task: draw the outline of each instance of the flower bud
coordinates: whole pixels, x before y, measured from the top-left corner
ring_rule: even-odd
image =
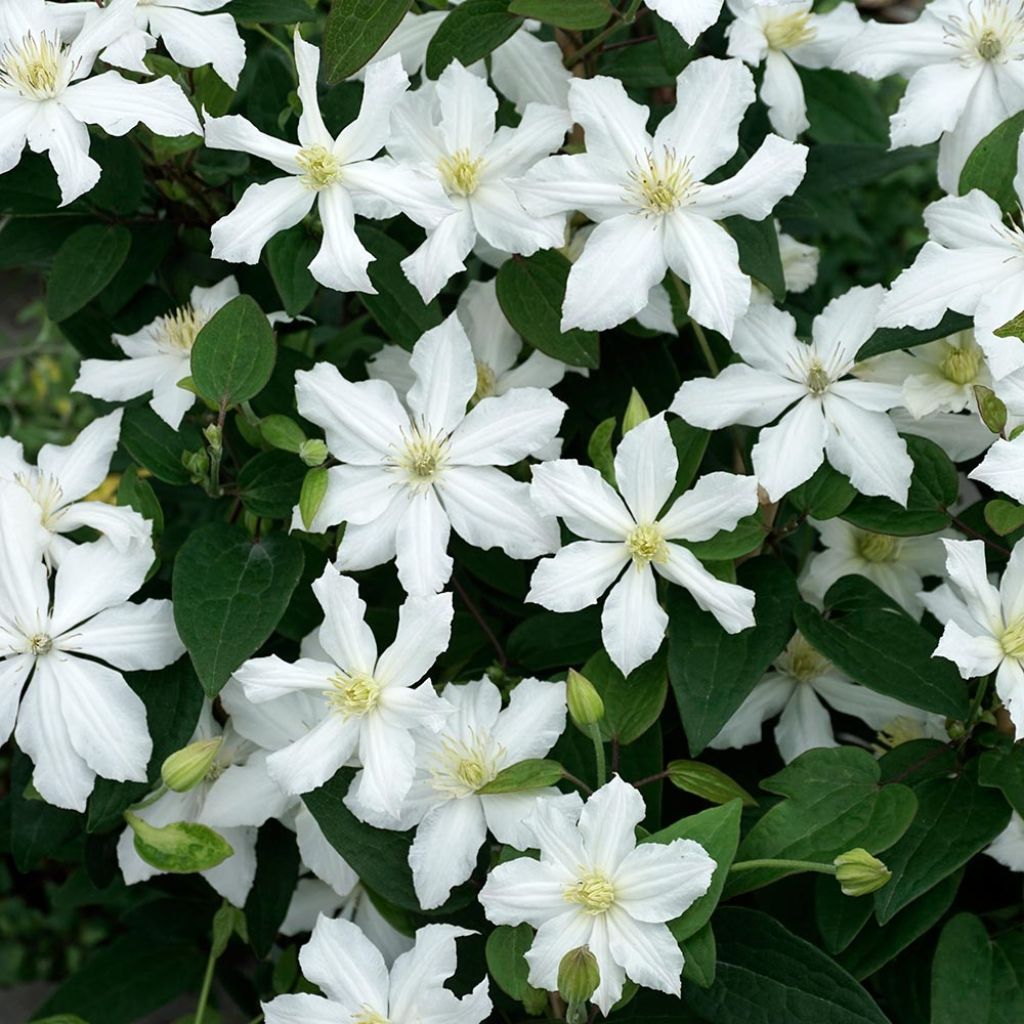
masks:
[[[567,1005],[566,1021],[570,1022],[570,1013],[583,1009],[582,1020],[586,1019],[585,1005],[592,997],[600,982],[600,972],[596,958],[587,946],[581,946],[567,952],[560,961],[557,976],[557,987],[560,995]]]
[[[169,789],[178,792],[185,792],[195,787],[205,778],[215,759],[221,745],[220,737],[206,740],[198,740],[168,756],[161,765],[161,776],[164,783]]]
[[[306,440],[303,430],[295,421],[282,414],[272,414],[259,421],[259,431],[263,439],[274,448],[293,453],[299,453],[302,445]]]
[[[203,434],[212,452],[219,454],[222,450],[222,445],[223,441],[221,428],[214,424],[209,424],[203,430]]]
[[[603,700],[591,682],[575,669],[570,669],[567,678],[567,701],[569,713],[574,723],[581,728],[586,729],[600,721],[604,716]]]
[[[650,415],[649,411],[638,391],[633,387],[623,418],[622,429],[623,436],[629,432],[632,428],[649,419]]]
[[[205,479],[209,471],[210,463],[209,457],[205,449],[200,449],[196,451],[184,451],[181,457],[182,463],[189,473],[194,482]]]
[[[836,878],[844,895],[851,896],[861,896],[869,894],[883,887],[891,877],[891,872],[884,863],[862,848],[856,848],[840,855],[833,862],[836,868]]]
[[[328,449],[326,443],[320,439],[307,439],[299,446],[298,453],[301,460],[306,466],[313,468],[320,466],[326,460],[328,453]]]

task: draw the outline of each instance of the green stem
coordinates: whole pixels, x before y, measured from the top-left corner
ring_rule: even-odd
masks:
[[[193,1024],[203,1024],[203,1020],[212,985],[215,967],[218,957],[215,945],[211,944],[210,951],[194,1017]]]
[[[129,811],[135,812],[146,808],[157,802],[167,791],[167,786],[161,783],[159,787],[146,797],[128,808]]]
[[[756,859],[732,863],[729,873],[763,869],[777,869],[791,871],[808,871],[831,875],[836,875],[836,868],[833,864],[789,859]]]
[[[688,317],[699,347],[711,373],[715,376],[719,375],[720,370],[702,326],[691,317]],[[686,285],[673,271],[670,275],[676,291],[689,316],[690,291]]]
[[[597,723],[593,723],[588,728],[588,732],[594,744],[597,785],[598,789],[606,783],[606,766],[604,746],[600,731],[600,727]]]
[[[297,82],[298,78],[293,52],[289,46],[262,25],[258,23],[254,23],[249,26],[255,30],[281,49],[287,56],[292,74]],[[200,1024],[197,1019],[196,1024]]]
[[[972,726],[977,723],[978,713],[984,700],[992,677],[990,675],[982,678],[979,683],[971,705],[967,722],[968,726]]]
[[[564,65],[568,68],[572,68],[590,53],[598,47],[609,37],[621,27],[632,24],[641,5],[642,0],[630,0],[630,4],[624,13],[615,15],[612,21],[600,32],[577,50],[564,59]]]

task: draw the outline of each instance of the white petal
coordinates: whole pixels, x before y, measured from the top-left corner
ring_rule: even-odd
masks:
[[[800,78],[788,55],[780,51],[769,49],[760,94],[762,100],[768,108],[769,119],[773,129],[786,139],[795,139],[809,127],[803,88]]]
[[[530,103],[524,111],[519,123],[515,128],[503,127],[498,130],[486,153],[488,177],[492,181],[494,176],[505,177],[524,174],[542,158],[559,149],[572,124],[571,118],[563,105],[550,105],[542,103]]]
[[[814,349],[825,365],[838,376],[841,370],[852,364],[860,347],[874,332],[878,308],[884,297],[884,290],[878,285],[868,288],[855,287],[829,302],[823,311],[815,318],[812,328]]]
[[[415,768],[415,743],[407,728],[397,728],[385,723],[383,715],[370,713],[364,720],[360,734],[359,757],[363,770],[355,783],[358,800],[371,810],[398,818],[401,812],[401,805],[412,784]]]
[[[330,713],[304,737],[272,754],[267,759],[268,772],[276,784],[287,794],[298,796],[312,791],[328,780],[351,756],[360,737],[360,720],[352,718],[346,720],[340,714]]]
[[[675,28],[689,45],[693,45],[702,32],[714,25],[720,15],[722,7],[722,0],[655,0],[649,7],[658,13]]]
[[[911,78],[898,110],[890,119],[892,147],[927,144],[955,127],[965,108],[971,93],[981,75],[988,71],[981,62],[961,64],[954,60],[919,69]]]
[[[22,654],[7,657],[0,661],[0,744],[5,743],[13,730],[24,685],[33,666],[35,659],[30,655]]]
[[[614,878],[622,862],[636,847],[635,827],[643,820],[646,813],[644,800],[636,788],[615,775],[609,782],[594,792],[587,800],[580,815],[579,828],[590,863],[598,870]]]
[[[462,799],[450,799],[431,810],[419,825],[409,855],[416,895],[422,908],[427,910],[439,907],[448,897],[452,889],[469,878],[476,864],[477,856],[486,836],[486,827],[479,797],[470,796]]]
[[[775,673],[769,673],[760,681],[709,744],[714,749],[738,749],[761,741],[763,723],[780,713],[791,697],[795,683],[791,678]]]
[[[139,604],[127,603],[106,609],[78,626],[72,635],[61,640],[60,647],[100,659],[124,671],[157,670],[171,664],[185,653],[185,647],[175,629],[171,601],[150,599]]]
[[[549,803],[568,818],[577,819],[583,804],[578,793],[562,793],[553,786],[510,793],[482,795],[481,799],[488,828],[498,842],[523,850],[529,849],[535,842],[528,820],[537,803],[542,802]]]
[[[263,248],[272,236],[299,223],[310,211],[316,198],[316,193],[302,184],[296,177],[288,176],[262,184],[250,185],[233,211],[220,219],[210,228],[214,257],[227,262],[253,264],[258,262]]]
[[[160,77],[153,81],[141,84],[128,81],[117,72],[109,71],[103,74],[71,85],[62,95],[61,102],[75,117],[86,123],[98,125],[110,134],[120,137],[142,122],[157,135],[172,137],[204,134],[195,113],[180,87],[170,77]]]
[[[526,600],[557,612],[572,612],[593,605],[612,584],[629,561],[628,552],[622,542],[579,541],[562,548],[553,557],[541,559],[533,574]]]
[[[466,407],[477,386],[476,366],[469,340],[458,317],[452,313],[439,325],[423,334],[413,348],[410,365],[416,379],[407,396],[408,405],[431,432],[448,434],[465,418]]]
[[[312,589],[324,611],[325,619],[318,632],[319,642],[335,663],[349,674],[372,674],[377,658],[377,649],[373,634],[365,620],[366,606],[359,596],[358,586],[355,581],[342,575],[332,566],[328,565],[321,576],[313,584]]]
[[[360,880],[355,872],[327,840],[313,815],[302,804],[297,813],[295,819],[296,839],[303,864],[320,879],[328,884],[340,896],[348,895]]]
[[[397,55],[372,62],[365,72],[363,96],[358,117],[340,133],[334,147],[334,152],[346,163],[370,159],[384,147],[390,131],[390,114],[394,106],[402,97],[408,87],[408,78],[402,66],[401,60]]]
[[[910,75],[920,68],[930,65],[944,65],[951,62],[952,55],[944,21],[929,14],[911,23],[896,25],[867,21],[863,31],[843,47],[835,65],[843,70],[854,71],[869,78],[880,79],[895,73]]]
[[[380,655],[374,675],[382,685],[408,687],[419,681],[427,674],[439,655],[447,649],[451,633],[453,617],[453,607],[451,593],[406,598],[399,610],[399,620],[395,641]]]
[[[55,525],[59,533],[70,533],[82,527],[88,527],[104,534],[117,551],[124,551],[133,545],[150,543],[152,524],[134,510],[126,506],[114,506],[98,500],[75,502],[62,510]]]
[[[185,67],[200,67],[209,63],[224,82],[232,89],[237,89],[239,77],[245,62],[246,50],[233,16],[229,13],[209,14],[201,17],[189,10],[154,4],[149,14],[149,30],[162,39],[172,59]]]
[[[558,432],[566,406],[545,389],[530,387],[519,387],[503,395],[487,397],[478,403],[458,426],[450,439],[450,457],[455,464],[477,466],[508,466],[525,458],[551,442]]]
[[[446,924],[429,924],[418,931],[413,949],[399,957],[392,968],[390,988],[390,1014],[395,1021],[431,1020],[431,1009],[436,1007],[442,1020],[455,1024],[480,1024],[482,1017],[471,1015],[464,1017],[460,1011],[468,1011],[474,1005],[483,1010],[483,1017],[490,1013],[490,1004],[486,996],[486,983],[483,989],[478,985],[476,990],[464,999],[461,1006],[443,988],[444,982],[455,973],[457,961],[456,938],[477,934],[470,930]],[[433,1008],[429,996],[434,996]]]
[[[477,238],[476,228],[468,205],[463,204],[458,207],[429,232],[426,240],[409,256],[402,260],[401,265],[406,277],[417,289],[425,302],[431,301],[454,275],[466,269],[464,261],[471,251]]]
[[[944,539],[943,543],[947,555],[946,568],[950,581],[956,585],[978,623],[986,627],[994,633],[1000,632],[1003,625],[999,592],[988,580],[983,542]]]
[[[110,462],[118,443],[123,412],[118,410],[108,415],[97,418],[81,431],[73,442],[66,446],[47,444],[40,449],[37,463],[41,472],[58,480],[64,503],[76,501],[98,488],[109,472]]]
[[[281,791],[270,777],[266,767],[266,751],[257,751],[250,756],[244,765],[229,765],[209,787],[199,818],[200,823],[216,828],[242,827],[246,826],[259,827],[271,818],[279,817],[294,800]]]
[[[481,184],[472,195],[470,202],[474,223],[479,234],[488,244],[501,251],[532,256],[538,249],[559,248],[564,244],[566,225],[565,215],[558,214],[547,217],[537,217],[527,212],[511,186],[503,181],[489,181]]]
[[[396,557],[399,579],[407,594],[426,595],[439,592],[450,579],[453,563],[447,552],[451,524],[435,493],[433,487],[421,493],[410,495],[405,501],[395,534]]]
[[[625,676],[654,656],[662,642],[668,622],[667,615],[658,603],[654,575],[649,568],[628,565],[625,572],[609,593],[602,614],[602,641],[612,660]]]
[[[488,919],[494,924],[518,924],[525,921],[537,927],[548,921],[565,915],[567,905],[563,895],[565,881],[548,865],[528,857],[521,857],[501,863],[491,870],[479,895],[480,902]]]
[[[916,716],[915,709],[903,702],[874,691],[867,687],[854,684],[838,677],[838,673],[827,673],[814,680],[811,684],[820,697],[836,710],[859,719],[876,730],[882,728],[898,718]]]
[[[574,460],[563,459],[545,463],[532,467],[531,499],[542,514],[561,517],[572,532],[587,539],[609,541],[623,541],[636,525],[620,498],[595,468],[580,465]]]
[[[338,1024],[338,1009],[336,1004],[321,996],[302,993],[280,995],[267,1002],[261,1003],[266,1024]]]
[[[729,531],[735,528],[739,520],[754,513],[758,509],[757,482],[755,477],[716,472],[700,477],[693,488],[677,499],[658,523],[666,538],[701,541],[709,539],[721,530]]]
[[[527,677],[512,689],[509,705],[500,715],[492,731],[493,738],[505,748],[509,763],[545,756],[565,729],[566,705],[565,684],[560,682],[547,682]]]
[[[367,267],[374,258],[361,243],[354,229],[355,215],[351,196],[345,187],[332,186],[318,192],[318,209],[323,226],[322,244],[308,268],[311,274],[320,283],[339,292],[356,291],[371,294],[376,293],[367,273]]]
[[[377,519],[365,524],[350,524],[346,527],[338,552],[336,564],[341,571],[355,571],[374,567],[394,559],[396,555],[396,545],[397,527],[408,506],[409,500],[405,494],[396,493],[386,508]]]
[[[644,986],[676,996],[680,994],[683,956],[679,946],[666,925],[635,921],[629,914],[615,906],[609,914],[608,925],[609,944],[613,956],[632,980]]]
[[[494,135],[498,99],[485,80],[467,70],[456,60],[448,65],[437,80],[436,92],[441,114],[441,130],[448,153],[454,153],[463,150],[471,154],[479,154],[488,146]]]
[[[289,174],[298,175],[302,173],[302,168],[296,159],[300,147],[261,132],[246,118],[236,115],[221,117],[205,117],[205,142],[209,148],[222,149],[251,154],[267,161]]]
[[[509,182],[526,210],[536,216],[547,216],[578,210],[597,222],[636,210],[628,201],[621,172],[613,174],[609,171],[607,163],[596,156],[587,153],[568,156],[553,156],[540,161],[524,177]]]
[[[655,568],[661,575],[686,589],[702,609],[710,612],[728,633],[736,633],[754,625],[754,595],[752,591],[738,585],[720,580],[709,572],[690,551],[676,544],[669,544],[669,557],[666,563],[655,563]]]
[[[528,980],[531,985],[546,990],[557,989],[557,975],[558,967],[566,953],[578,947],[589,945],[594,919],[577,908],[565,909],[568,905],[564,900],[559,914],[540,924],[530,948],[525,954],[529,969]]]
[[[944,631],[932,656],[944,658],[954,663],[964,679],[986,676],[996,669],[1004,660],[1005,655],[999,642],[993,636],[982,633],[978,626],[974,627],[975,632],[968,632],[955,621],[951,620],[946,623]]]
[[[996,677],[996,689],[1015,727],[1017,740],[1024,734],[1024,669],[1018,659],[1007,658],[1000,664]]]
[[[808,396],[803,399],[773,427],[763,430],[752,451],[752,462],[756,477],[767,492],[772,501],[779,500],[792,489],[810,478],[824,460],[824,446],[829,433],[821,403],[816,399]]]
[[[663,414],[658,414],[637,425],[624,436],[617,449],[614,460],[615,478],[622,496],[637,522],[644,523],[654,522],[674,487],[678,465],[677,455]]]
[[[341,918],[331,919],[320,915],[310,939],[301,949],[299,959],[304,975],[323,990],[335,1005],[335,1017],[354,1016],[365,1007],[382,1014],[386,1011],[388,994],[388,972],[380,953],[354,924]]]
[[[322,661],[302,657],[294,663],[285,662],[275,654],[267,657],[249,659],[235,671],[233,678],[240,683],[248,700],[258,703],[269,701],[297,691],[322,692],[328,688],[330,678],[334,671],[334,666]]]
[[[551,40],[542,40],[533,35],[525,25],[491,54],[491,76],[496,88],[520,109],[530,103],[549,104],[564,108],[568,105],[568,87],[574,76],[564,67],[562,52],[557,43]]]
[[[738,363],[726,366],[716,378],[700,378],[684,382],[669,409],[691,424],[709,429],[716,429],[736,423],[752,426],[762,426],[774,420],[791,405],[807,395],[806,387],[781,376]]]
[[[782,713],[774,732],[776,742],[783,760],[788,764],[809,749],[836,746],[829,715],[811,686],[798,685]]]
[[[591,79],[573,79],[569,91],[569,108],[575,122],[584,129],[588,154],[606,162],[618,170],[635,170],[636,160],[651,149],[651,140],[645,129],[649,111],[629,98],[621,82],[614,78],[599,76]]]

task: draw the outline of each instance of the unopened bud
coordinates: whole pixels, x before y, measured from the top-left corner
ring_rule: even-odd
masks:
[[[205,778],[214,762],[221,745],[221,738],[196,741],[168,756],[161,765],[161,776],[164,783],[168,788],[177,792],[185,792],[195,787]]]
[[[587,946],[581,946],[567,952],[560,961],[557,976],[558,992],[567,1005],[566,1020],[567,1024],[579,1024],[587,1018],[586,1005],[600,984],[600,971],[596,958]]]
[[[203,430],[203,434],[212,452],[219,454],[222,450],[222,429],[215,424],[209,424]]]
[[[833,862],[836,868],[836,878],[844,895],[851,896],[863,896],[876,891],[888,883],[891,877],[891,872],[884,863],[862,848],[856,848],[840,855]]]
[[[196,451],[187,451],[183,452],[181,457],[182,463],[189,473],[193,480],[202,480],[208,475],[210,463],[209,457],[205,449],[201,449]]]
[[[328,449],[326,444],[323,440],[317,439],[309,439],[302,442],[298,450],[299,457],[306,466],[313,468],[320,466],[326,459],[328,455]]]
[[[623,436],[636,426],[650,418],[650,413],[645,403],[637,390],[633,388],[623,417],[622,426]]]
[[[585,729],[599,722],[604,716],[604,706],[602,698],[590,681],[574,669],[569,669],[566,683],[568,711],[574,723],[581,728]]]
[[[295,421],[282,414],[272,414],[259,421],[259,431],[264,440],[274,448],[294,453],[299,453],[302,445],[306,440],[303,430]]]

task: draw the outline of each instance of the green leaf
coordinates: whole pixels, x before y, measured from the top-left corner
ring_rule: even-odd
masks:
[[[979,763],[979,782],[980,786],[999,789],[1016,812],[1024,817],[1024,744],[1018,743],[1003,751],[987,751],[981,755]]]
[[[892,874],[891,881],[874,895],[877,920],[884,925],[906,906],[964,865],[1002,831],[1009,819],[1010,809],[1001,795],[978,786],[978,763],[974,760],[955,778],[928,779],[913,788],[918,801],[918,812],[907,832],[893,848],[887,851],[884,859]]]
[[[264,517],[290,519],[293,507],[298,503],[306,468],[299,459],[284,452],[276,451],[258,454],[243,466],[238,475],[237,482],[241,499],[246,509],[256,515]]]
[[[499,926],[488,936],[485,947],[485,953],[488,970],[495,983],[509,996],[526,1005],[528,1012],[538,1012],[547,1006],[547,993],[534,988],[527,982],[529,967],[524,955],[533,943],[534,931],[529,925],[521,924],[517,926]]]
[[[692,426],[680,418],[674,416],[668,426],[676,452],[678,464],[676,483],[667,505],[685,492],[691,485],[696,476],[711,437],[710,431]]]
[[[748,807],[757,806],[757,800],[729,776],[720,770],[710,765],[690,760],[673,760],[667,767],[669,781],[679,789],[714,803],[723,804],[738,798],[743,805]]]
[[[679,944],[684,956],[683,979],[691,982],[702,988],[708,988],[715,981],[717,952],[712,925],[708,923],[694,935]]]
[[[121,475],[118,485],[117,502],[118,506],[132,508],[153,524],[153,537],[158,540],[164,528],[164,518],[161,506],[151,484],[141,476],[135,466],[129,466]]]
[[[1024,1019],[1024,962],[1013,963],[1001,946],[992,942],[981,919],[971,913],[960,913],[947,922],[941,933],[935,953],[931,977],[931,1024],[1010,1024]]]
[[[838,960],[858,980],[869,977],[927,932],[944,916],[955,899],[962,877],[962,871],[947,878],[901,911],[883,927],[871,920]],[[871,901],[863,898],[840,897],[850,902],[863,902],[871,909]]]
[[[367,64],[389,38],[410,7],[410,0],[333,0],[326,22],[323,41],[324,67],[328,82],[333,85],[344,81]]]
[[[243,24],[261,23],[268,24],[290,24],[314,20],[316,16],[315,9],[305,0],[232,0],[223,10],[230,14],[239,22]]]
[[[274,332],[258,304],[249,296],[239,295],[217,311],[198,334],[191,352],[191,370],[193,382],[199,395],[215,405],[231,406],[254,398],[270,380],[276,356],[276,346]]]
[[[769,289],[778,303],[782,303],[787,295],[779,246],[773,218],[769,217],[761,221],[753,221],[737,216],[725,218],[722,222],[736,243],[739,253],[739,266],[743,272]]]
[[[50,805],[37,796],[33,799],[26,798],[25,793],[31,782],[33,767],[27,755],[19,753],[13,760],[11,771],[10,820],[10,852],[19,871],[25,873],[36,869],[44,859],[52,855],[81,830],[82,818],[77,813]]]
[[[133,830],[135,851],[146,863],[162,872],[173,873],[190,873],[208,870],[224,862],[234,851],[230,844],[211,828],[197,823],[181,821],[157,828],[131,812],[125,812],[125,819]]]
[[[911,536],[932,533],[947,527],[951,521],[947,509],[956,502],[959,491],[959,479],[955,465],[938,445],[923,437],[908,435],[904,438],[914,465],[906,508],[887,498],[857,496],[842,515],[843,519],[864,530],[900,536]]]
[[[479,788],[477,792],[485,794],[520,792],[550,786],[564,777],[564,770],[561,764],[554,760],[538,758],[529,759],[510,765],[504,769],[490,782]]]
[[[309,531],[321,504],[327,492],[329,481],[329,474],[327,469],[320,467],[308,469],[302,480],[299,499],[299,509],[303,525]]]
[[[600,644],[600,614],[594,607],[579,612],[567,613],[543,612],[530,616],[515,626],[509,635],[506,652],[510,660],[528,674],[556,667],[582,663]]]
[[[883,608],[861,607],[826,620],[812,605],[801,603],[795,609],[795,620],[798,628],[811,645],[853,680],[871,689],[927,711],[959,719],[966,717],[969,708],[966,687],[954,665],[946,660],[933,658],[936,639],[908,616]]]
[[[522,23],[522,18],[508,12],[508,0],[467,0],[450,12],[428,44],[424,68],[428,78],[436,79],[452,60],[458,60],[464,67],[468,67],[487,56],[516,32]]]
[[[1024,340],[1024,311],[1023,311],[992,332],[998,337],[1003,338],[1012,338]],[[993,432],[1001,432],[1001,427]],[[987,424],[990,422],[986,419]]]
[[[718,948],[717,978],[709,989],[687,988],[684,994],[686,1004],[706,1020],[721,1024],[852,1024],[888,1024],[888,1019],[854,979],[818,948],[790,932],[766,913],[736,907],[723,907],[715,917],[715,935]]]
[[[82,1018],[76,1015],[68,1014],[59,1014],[54,1016],[49,1016],[45,1018],[34,1018],[33,1024],[88,1024]]]
[[[504,315],[517,333],[537,349],[552,357],[574,366],[597,368],[599,364],[598,336],[596,332],[574,328],[564,333],[560,330],[561,312],[570,265],[563,255],[553,250],[543,250],[527,258],[515,256],[501,266],[496,279],[497,296]],[[465,10],[466,3],[453,13]]]
[[[959,182],[959,194],[964,195],[974,189],[979,189],[993,198],[1006,213],[1017,210],[1018,199],[1012,183],[1016,174],[1019,142],[1024,126],[1024,110],[1005,120],[982,139],[968,157],[961,172]]]
[[[163,482],[176,485],[188,484],[191,478],[182,463],[181,457],[184,451],[198,449],[202,444],[202,434],[193,424],[185,423],[177,431],[172,428],[148,407],[126,409],[122,422],[121,439],[122,444],[135,461]]]
[[[777,559],[764,557],[745,562],[738,570],[738,581],[755,592],[755,627],[730,635],[681,588],[670,587],[667,604],[669,622],[668,672],[686,734],[691,756],[697,756],[717,734],[751,691],[792,635],[791,614],[797,598],[795,580]]]
[[[614,457],[611,441],[617,425],[616,417],[609,417],[597,425],[590,437],[587,447],[587,454],[590,461],[609,485],[615,487]]]
[[[411,284],[400,267],[400,263],[408,254],[402,245],[379,230],[361,225],[357,232],[361,242],[374,257],[367,270],[371,282],[377,290],[377,295],[360,293],[359,299],[389,338],[409,351],[424,333],[442,322],[442,312],[437,299],[424,303],[415,287]]]
[[[974,318],[949,310],[935,327],[924,329],[908,327],[877,329],[860,348],[856,359],[861,360],[874,356],[893,351],[912,348],[929,342],[946,338],[958,332],[972,328]]]
[[[256,871],[254,883],[246,899],[244,911],[248,941],[256,955],[262,959],[270,952],[295,890],[295,884],[300,872],[300,858],[294,833],[277,821],[271,820],[260,828],[256,848]]]
[[[189,652],[206,694],[212,698],[219,692],[232,673],[266,641],[283,615],[303,568],[302,543],[287,534],[275,533],[253,544],[244,532],[223,523],[210,523],[192,533],[175,558],[172,581],[175,622],[180,635]]]
[[[682,542],[684,546],[702,561],[730,561],[748,554],[763,545],[767,532],[762,513],[758,511],[740,520],[733,530],[719,532],[707,540],[698,542]]]
[[[605,714],[600,723],[601,734],[605,740],[617,739],[623,746],[638,740],[659,717],[667,695],[666,659],[664,653],[659,653],[625,677],[603,649],[588,660],[581,671],[592,683],[604,702]]]
[[[848,479],[824,462],[809,480],[788,493],[787,500],[801,512],[820,520],[824,520],[841,515],[858,494]]]
[[[985,523],[999,536],[1006,536],[1021,528],[1024,524],[1024,507],[1003,499],[996,499],[986,503],[984,510]]]
[[[510,13],[533,19],[562,28],[572,30],[587,30],[600,28],[606,24],[613,13],[611,5],[604,0],[514,0],[507,6]]]
[[[738,799],[721,806],[709,809],[684,818],[646,838],[644,842],[668,843],[680,838],[689,839],[699,843],[716,863],[709,890],[678,918],[668,924],[676,941],[684,941],[699,932],[709,921],[721,897],[739,841],[742,804]]]
[[[317,284],[308,269],[309,265],[315,257],[318,247],[317,242],[300,224],[274,236],[268,243],[266,249],[267,264],[286,311],[292,317],[299,316],[316,294]]]
[[[815,880],[815,921],[825,949],[833,955],[841,952],[849,946],[871,918],[873,909],[873,901],[862,898],[852,898],[844,894],[833,875],[819,875]]]
[[[850,746],[808,750],[784,769],[760,783],[763,790],[787,797],[765,813],[743,839],[737,860],[788,859],[829,863],[839,854],[855,848],[864,848],[874,855],[888,849],[908,830],[917,804],[912,789],[898,784],[880,785],[880,767],[869,752]],[[726,890],[730,896],[750,891],[783,877],[787,871],[773,868],[758,868],[733,875]]]
[[[77,230],[61,244],[54,257],[47,288],[46,305],[48,316],[58,323],[81,309],[104,290],[124,264],[131,247],[132,237],[128,229],[119,225],[92,225]]]

